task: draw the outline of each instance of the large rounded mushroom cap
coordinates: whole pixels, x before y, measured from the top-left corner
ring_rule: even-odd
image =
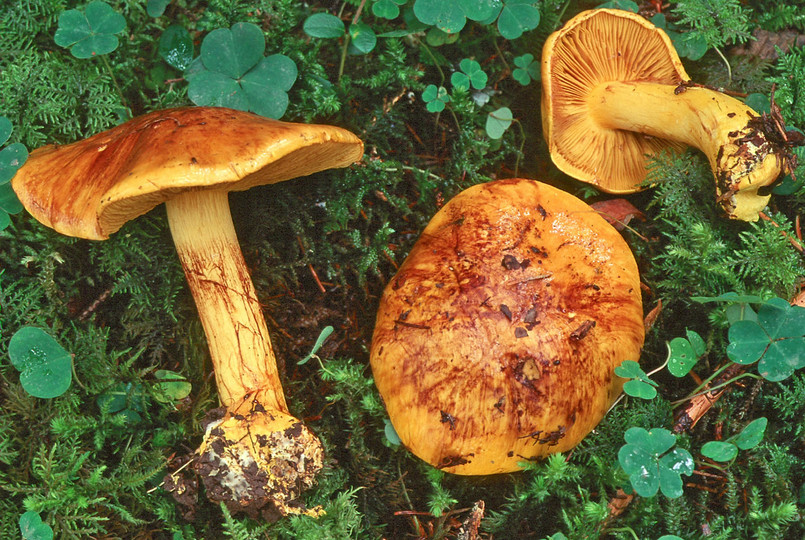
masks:
[[[372,371],[392,423],[404,445],[424,461],[454,474],[485,474],[518,471],[520,462],[571,449],[597,425],[621,390],[623,381],[614,374],[614,368],[625,360],[638,360],[644,337],[641,295],[637,266],[627,244],[613,227],[582,201],[549,185],[526,179],[508,179],[470,187],[447,203],[432,219],[382,296],[371,349]]]
[[[63,234],[90,239],[105,239],[129,220],[145,213],[183,190],[245,190],[258,185],[278,182],[335,167],[344,167],[360,159],[363,151],[362,142],[348,130],[324,125],[287,123],[236,110],[212,107],[189,107],[156,111],[136,118],[107,131],[68,145],[49,145],[35,150],[13,179],[12,186],[24,206],[37,220]]]
[[[646,175],[645,155],[654,155],[669,147],[683,148],[681,144],[637,132],[607,128],[596,122],[590,112],[589,104],[593,88],[601,84],[614,81],[632,82],[637,81],[676,85],[689,78],[668,36],[639,15],[615,9],[597,9],[584,12],[567,22],[565,26],[550,36],[543,47],[542,64],[542,110],[543,130],[553,161],[560,170],[573,177],[592,184],[609,193],[628,193],[636,191]]]

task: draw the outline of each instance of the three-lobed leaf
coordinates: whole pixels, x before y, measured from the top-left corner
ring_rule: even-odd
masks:
[[[637,427],[632,427],[626,431],[624,437],[627,443],[618,451],[618,460],[627,475],[633,488],[640,496],[649,497],[655,495],[659,489],[669,498],[675,498],[682,495],[682,484],[681,475],[691,475],[694,468],[693,458],[688,451],[680,448],[673,448],[676,443],[676,438],[670,431],[660,428],[646,429]]]
[[[94,1],[87,5],[84,11],[73,9],[64,11],[59,17],[57,30],[54,36],[54,40],[57,45],[68,48],[74,56],[81,59],[110,53],[118,47],[119,41],[115,34],[125,31],[126,25],[125,18],[105,2]]]
[[[538,80],[540,77],[540,65],[534,61],[534,55],[530,53],[525,54],[514,58],[514,63],[516,67],[512,73],[512,77],[523,86],[527,85],[533,80]]]
[[[488,77],[478,62],[468,58],[460,60],[459,67],[461,71],[454,72],[451,77],[451,82],[454,87],[469,90],[470,87],[480,90],[487,85]]]
[[[426,105],[427,110],[431,112],[441,112],[450,100],[447,90],[442,86],[437,87],[433,84],[429,84],[422,93],[422,98]]]
[[[759,361],[758,373],[769,381],[780,381],[789,377],[797,370],[805,366],[805,308],[793,306],[781,298],[772,298],[761,305],[757,312],[757,320],[740,320],[731,325],[728,332],[729,344],[727,348],[728,357],[734,362],[745,365]]]
[[[265,39],[259,27],[250,23],[237,23],[229,29],[217,29],[206,36],[201,46],[201,55],[190,63],[185,72],[185,78],[189,81],[188,96],[197,105],[226,107],[254,112],[266,117],[278,119],[285,113],[289,100],[287,93],[296,81],[298,71],[295,63],[288,57],[278,54],[264,57]]]

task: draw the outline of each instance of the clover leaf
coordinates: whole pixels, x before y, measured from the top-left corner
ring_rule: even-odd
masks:
[[[758,362],[758,371],[761,376],[770,381],[780,381],[789,377],[797,370],[805,367],[805,308],[791,305],[781,298],[772,298],[761,305],[757,313],[757,320],[740,320],[731,325],[728,332],[729,344],[727,348],[727,355],[734,362],[744,365]]]
[[[656,384],[644,371],[636,361],[628,360],[615,368],[614,373],[618,376],[629,380],[624,384],[623,389],[626,394],[644,399],[652,399],[657,396]]]
[[[303,31],[314,38],[338,38],[349,35],[348,53],[357,55],[370,53],[375,47],[377,42],[377,36],[370,26],[361,22],[352,23],[347,31],[342,20],[333,15],[325,13],[317,13],[308,17],[303,24]]]
[[[144,387],[138,383],[125,383],[121,382],[99,396],[96,400],[97,405],[102,412],[121,416],[127,424],[136,424],[143,420],[141,414],[145,411],[148,400]]]
[[[693,32],[680,33],[672,30],[665,31],[671,40],[679,56],[694,61],[700,60],[708,50],[707,42],[701,34]]]
[[[65,10],[59,17],[57,30],[54,37],[56,44],[65,48],[69,47],[71,54],[77,58],[83,59],[110,53],[118,47],[119,41],[115,34],[125,31],[126,25],[125,18],[106,3],[99,1],[94,1],[87,5],[83,12],[77,9]]]
[[[502,107],[494,111],[490,112],[487,116],[485,128],[487,135],[492,139],[500,139],[513,122],[512,110],[507,107]]]
[[[497,24],[498,29],[502,37],[510,40],[518,38],[525,32],[532,30],[538,26],[540,21],[540,11],[533,0],[507,0],[504,4],[499,16]]]
[[[471,87],[481,91],[486,85],[488,80],[488,76],[483,70],[480,64],[476,61],[471,59],[465,58],[459,62],[460,71],[454,72],[451,77],[451,82],[454,87],[469,90]]]
[[[687,338],[678,337],[671,340],[669,344],[669,350],[668,371],[673,375],[677,377],[682,377],[688,374],[697,361],[706,351],[706,344],[699,334],[693,331],[687,330]]]
[[[676,443],[676,436],[669,431],[661,428],[655,428],[648,430],[638,427],[633,427],[627,430],[624,437],[627,443],[618,451],[618,460],[624,470],[629,476],[630,482],[635,492],[644,497],[654,496],[660,489],[668,498],[676,498],[682,495],[682,482],[681,475],[691,475],[694,468],[693,458],[688,451],[680,448],[673,448]]]
[[[457,42],[460,36],[458,33],[450,34],[434,27],[428,30],[426,34],[426,43],[433,47],[439,47],[446,44],[451,44]]]
[[[631,0],[611,0],[598,5],[596,8],[619,9],[632,12],[637,14],[639,7],[637,3]]]
[[[0,150],[0,232],[10,225],[10,215],[19,213],[23,208],[9,182],[27,159],[28,155],[27,148],[21,143],[13,143]],[[11,121],[7,118],[0,116],[0,145],[4,144],[10,137],[13,129]]]
[[[175,24],[165,29],[160,37],[158,48],[160,56],[171,66],[178,70],[183,71],[188,68],[193,59],[194,46],[192,38],[188,30],[181,25]]]
[[[372,5],[372,12],[375,16],[391,20],[399,16],[400,12],[399,6],[401,6],[405,4],[407,0],[379,0]]]
[[[413,7],[413,11],[417,19],[423,23],[435,26],[446,33],[453,34],[462,30],[466,24],[466,20],[483,21],[496,18],[502,7],[500,0],[416,0]]]
[[[358,22],[350,25],[348,32],[350,37],[349,47],[348,49],[351,54],[366,54],[372,51],[375,47],[377,43],[377,37],[373,29],[368,25],[362,22]]]
[[[148,0],[146,7],[146,11],[148,15],[152,17],[157,18],[163,15],[165,10],[170,3],[171,0]]]
[[[439,112],[443,111],[446,105],[450,100],[450,98],[445,87],[441,86],[437,88],[435,84],[431,84],[426,87],[422,95],[422,98],[426,105],[427,110],[431,112]]]
[[[391,423],[390,419],[384,419],[384,434],[386,438],[387,442],[393,446],[401,446],[402,442],[399,436]]]
[[[155,393],[155,399],[163,403],[169,403],[181,400],[188,396],[192,390],[192,385],[181,375],[169,370],[157,370],[154,374],[155,378],[159,381],[154,387]]]
[[[37,327],[27,326],[19,329],[10,339],[8,347],[8,355],[13,366],[20,371],[20,382],[24,390],[34,397],[48,399],[60,396],[70,387],[72,375],[72,356],[56,340],[43,330]]]
[[[540,80],[540,66],[538,62],[535,62],[533,54],[528,53],[514,58],[514,63],[516,67],[512,73],[512,77],[522,85],[524,86],[529,84],[533,80]]]
[[[753,421],[749,424],[738,434],[731,437],[724,441],[711,441],[703,445],[701,451],[703,455],[715,461],[724,462],[733,460],[737,455],[739,450],[746,450],[756,447],[763,439],[768,422],[767,418],[762,417]]]
[[[280,118],[286,111],[289,99],[287,93],[293,85],[298,75],[296,64],[286,56],[279,54],[264,57],[265,39],[259,27],[250,23],[236,23],[229,29],[222,28],[214,30],[205,37],[201,45],[201,54],[185,69],[185,78],[189,81],[188,96],[196,105],[213,105],[254,112],[270,118]]]
[[[345,24],[337,17],[327,13],[316,13],[306,18],[303,24],[303,31],[312,37],[321,38],[337,38],[345,35]]]
[[[43,522],[39,513],[32,511],[27,511],[21,515],[18,522],[21,534],[24,540],[52,540],[54,536],[54,532],[50,526]]]

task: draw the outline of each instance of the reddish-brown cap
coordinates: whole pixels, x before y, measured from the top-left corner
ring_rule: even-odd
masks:
[[[646,174],[645,156],[656,154],[665,148],[683,145],[640,133],[602,127],[590,116],[588,106],[591,90],[600,84],[613,81],[662,83],[674,85],[689,79],[668,36],[639,15],[626,11],[610,9],[597,9],[583,12],[566,23],[564,27],[551,35],[544,45],[542,59],[542,110],[543,130],[553,161],[559,169],[569,175],[612,193],[627,193],[637,191]]]
[[[259,185],[278,182],[335,167],[344,167],[362,158],[363,144],[354,134],[341,128],[324,125],[287,123],[236,110],[211,107],[191,107],[154,111],[84,140],[66,145],[50,145],[34,150],[12,181],[12,186],[24,206],[37,220],[63,234],[90,239],[105,239],[129,220],[145,213],[184,190],[215,190],[240,191]]]
[[[489,474],[518,470],[518,463],[572,448],[599,422],[621,390],[623,381],[614,374],[614,368],[625,360],[638,360],[644,337],[640,286],[637,265],[625,240],[597,212],[572,195],[542,183],[523,179],[509,179],[473,186],[449,201],[432,219],[383,294],[377,316],[370,357],[373,374],[392,423],[404,445],[426,462],[455,474]]]

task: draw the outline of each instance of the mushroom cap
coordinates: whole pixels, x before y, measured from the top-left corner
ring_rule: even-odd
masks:
[[[63,234],[90,239],[105,239],[127,222],[185,190],[213,190],[242,191],[258,185],[274,183],[336,167],[344,167],[362,158],[363,144],[353,133],[340,128],[323,125],[287,123],[236,110],[214,107],[188,107],[156,111],[136,118],[84,140],[66,145],[50,145],[34,150],[12,181],[12,186],[24,206],[37,220]]]
[[[382,295],[370,355],[373,376],[393,425],[404,445],[421,459],[448,472],[471,475],[518,471],[519,463],[572,448],[597,425],[621,391],[623,380],[614,375],[614,368],[625,360],[638,360],[644,337],[643,314],[637,265],[624,239],[596,211],[570,194],[540,182],[523,179],[508,179],[477,185],[458,194],[435,215]]]
[[[671,41],[665,33],[637,14],[616,9],[595,9],[579,14],[550,36],[543,47],[542,62],[542,111],[543,131],[553,161],[560,170],[575,178],[595,185],[604,191],[612,193],[629,193],[637,191],[646,174],[646,155],[654,155],[667,148],[685,148],[682,144],[639,133],[602,127],[593,120],[588,110],[588,99],[593,88],[602,83],[615,81],[664,83],[674,85],[689,79]]]

